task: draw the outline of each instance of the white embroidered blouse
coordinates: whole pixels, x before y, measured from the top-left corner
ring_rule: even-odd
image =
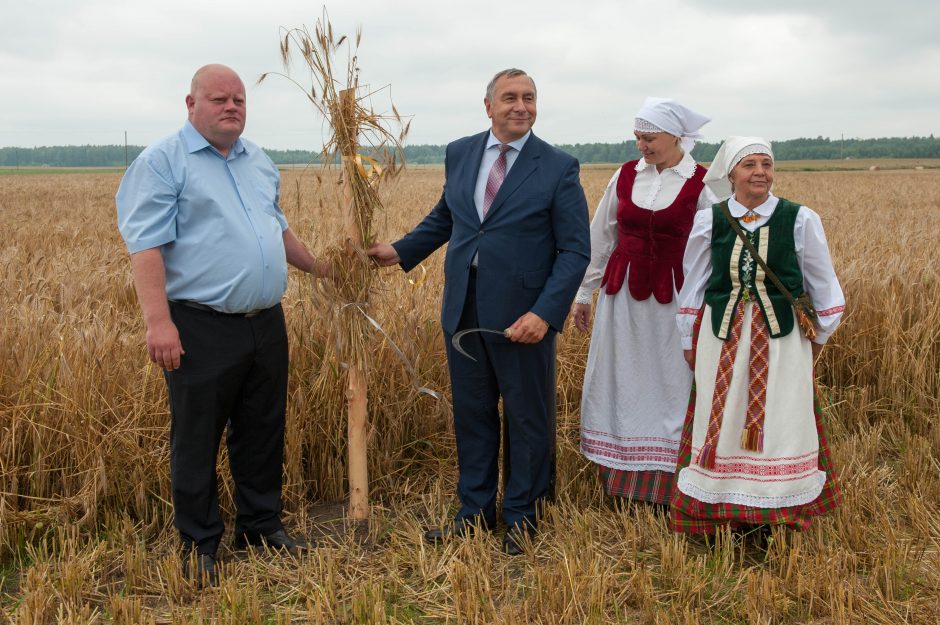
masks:
[[[845,306],[844,295],[836,275],[820,218],[813,210],[801,205],[795,219],[794,230],[794,240],[798,261],[804,280],[804,287],[810,296],[818,316],[817,334],[814,342],[824,344],[839,325]],[[679,295],[677,321],[683,349],[688,350],[692,348],[692,335],[695,318],[704,301],[705,290],[712,271],[710,246],[713,214],[713,210],[700,210],[695,217],[683,260],[685,280]],[[779,200],[771,193],[767,200],[752,211],[759,217],[750,223],[739,222],[743,228],[751,233],[768,222]],[[742,217],[748,210],[732,196],[728,202],[731,214],[736,218]]]
[[[617,244],[618,238],[617,212],[618,208],[617,185],[621,169],[618,168],[609,182],[590,225],[591,251],[591,260],[575,300],[576,303],[591,303],[592,294],[600,285],[607,263]],[[631,198],[635,205],[641,208],[656,211],[669,207],[678,195],[686,181],[694,175],[696,162],[687,152],[678,164],[661,172],[641,158],[635,168],[637,172],[632,189]],[[698,197],[697,210],[702,212],[718,200],[706,185]]]

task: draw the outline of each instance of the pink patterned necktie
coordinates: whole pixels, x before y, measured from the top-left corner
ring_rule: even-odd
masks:
[[[485,217],[497,193],[505,178],[507,167],[506,154],[512,147],[507,144],[499,144],[500,153],[489,172],[486,184],[483,203],[483,216]]]

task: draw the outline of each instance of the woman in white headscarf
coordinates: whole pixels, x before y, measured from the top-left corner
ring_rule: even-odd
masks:
[[[670,524],[675,531],[708,535],[721,527],[785,525],[795,529],[808,528],[813,518],[836,507],[840,499],[815,395],[813,360],[840,322],[845,302],[833,265],[819,216],[807,207],[773,195],[774,165],[771,144],[759,137],[731,137],[722,145],[704,180],[725,200],[697,214],[684,256],[685,281],[679,296],[678,324],[687,363],[694,369],[695,385],[683,431],[677,478],[671,503]]]
[[[634,132],[641,159],[625,163],[611,178],[591,223],[591,261],[575,301],[573,316],[576,327],[583,332],[588,330],[593,292],[600,286],[582,394],[581,415],[581,451],[597,465],[606,494],[661,505],[669,504],[682,424],[688,402],[692,376],[683,359],[675,321],[677,293],[683,283],[682,256],[695,213],[708,209],[717,200],[703,182],[706,170],[695,162],[690,153],[700,128],[711,120],[671,99],[647,98],[635,119]]]

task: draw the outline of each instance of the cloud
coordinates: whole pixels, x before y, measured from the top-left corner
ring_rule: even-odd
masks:
[[[851,48],[842,52],[847,56],[849,52],[857,53],[877,64],[894,63],[900,59],[937,50],[940,46],[936,26],[940,21],[940,4],[918,0],[896,0],[889,2],[870,0],[854,0],[850,2],[821,2],[817,0],[790,0],[784,3],[756,3],[744,0],[683,0],[686,6],[705,10],[717,21],[723,21],[733,25],[736,18],[743,16],[757,17],[767,24],[779,19],[799,18],[817,24],[816,30],[820,37],[837,39],[840,46],[847,45]]]
[[[441,143],[487,127],[482,102],[484,86],[495,71],[512,66],[524,68],[539,86],[539,117],[535,132],[555,143],[618,141],[630,137],[634,112],[646,95],[673,96],[715,119],[703,129],[709,140],[751,131],[775,139],[820,135],[873,136],[937,133],[938,82],[931,79],[940,56],[932,26],[940,21],[940,5],[903,0],[886,5],[866,0],[849,4],[796,0],[783,4],[754,4],[730,0],[586,1],[578,5],[556,0],[483,0],[473,3],[363,0],[329,6],[335,32],[352,35],[362,25],[361,81],[376,89],[388,84],[399,112],[413,117],[411,143]],[[249,89],[248,137],[268,147],[317,149],[323,124],[303,97],[284,80],[253,85],[260,73],[282,69],[278,48],[283,26],[314,25],[321,14],[318,5],[298,0],[272,0],[264,4],[209,0],[123,0],[52,1],[11,3],[0,26],[0,145],[119,142],[127,129],[132,143],[148,143],[176,129],[185,118],[184,97],[193,71],[206,62],[223,62],[239,71]],[[388,106],[381,93],[374,101],[379,110]]]

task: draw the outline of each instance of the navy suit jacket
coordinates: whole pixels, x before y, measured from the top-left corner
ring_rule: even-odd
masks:
[[[531,135],[516,158],[481,224],[473,198],[482,157],[490,131],[453,141],[446,149],[444,190],[438,203],[418,226],[394,244],[404,270],[409,271],[445,243],[449,243],[445,260],[445,282],[442,305],[442,327],[449,334],[456,333],[466,297],[471,260],[479,253],[476,283],[479,322],[483,327],[500,330],[510,326],[521,316],[530,310],[560,332],[590,260],[590,241],[587,205],[579,179],[579,166],[576,159]]]

